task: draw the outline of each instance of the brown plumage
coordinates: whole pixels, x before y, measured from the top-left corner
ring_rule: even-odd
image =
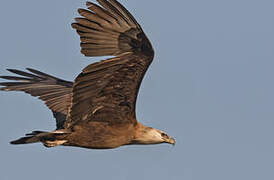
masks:
[[[169,143],[174,144],[175,140],[162,131],[142,125],[141,123],[137,122],[135,110],[136,106],[136,100],[141,82],[146,72],[154,57],[154,52],[151,44],[140,26],[134,18],[120,3],[115,0],[98,0],[99,6],[91,2],[87,2],[87,9],[79,9],[78,12],[82,17],[74,19],[77,21],[71,25],[80,36],[81,44],[81,52],[86,56],[92,57],[97,56],[115,56],[112,58],[94,63],[86,66],[73,82],[66,81],[41,72],[33,69],[27,68],[28,72],[21,71],[13,69],[7,69],[11,72],[21,76],[1,76],[1,78],[14,81],[12,82],[1,82],[0,85],[5,86],[0,90],[9,91],[23,91],[44,101],[47,106],[51,109],[56,119],[57,129],[51,132],[38,131],[34,131],[22,138],[11,142],[11,144],[24,144],[28,143],[41,142],[47,147],[51,147],[59,145],[84,147],[97,149],[114,148],[124,145],[133,144],[146,144]]]

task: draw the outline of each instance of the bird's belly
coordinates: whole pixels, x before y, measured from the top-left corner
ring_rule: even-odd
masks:
[[[70,146],[74,146],[87,148],[96,149],[108,149],[120,147],[120,146],[128,144],[132,140],[132,136],[131,133],[120,133],[123,132],[116,129],[116,127],[113,131],[111,128],[97,126],[95,127],[90,127],[89,125],[89,128],[84,127],[86,128],[79,127],[74,129],[75,131],[69,135],[66,139],[69,140],[63,145]]]
[[[128,142],[127,138],[116,137],[108,138],[100,139],[102,138],[88,138],[80,136],[79,137],[75,136],[73,138],[69,138],[68,142],[67,142],[63,145],[68,146],[73,146],[86,148],[95,149],[107,149],[116,148],[126,144],[128,144]]]

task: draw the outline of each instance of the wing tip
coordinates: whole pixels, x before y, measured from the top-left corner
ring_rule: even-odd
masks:
[[[33,71],[37,71],[35,69],[31,68],[24,68],[27,70],[31,72]]]
[[[86,1],[86,6],[89,7],[95,5],[95,4],[89,1]]]
[[[13,69],[7,68],[9,69],[5,69],[8,71],[14,73],[18,72],[20,70],[14,69]]]

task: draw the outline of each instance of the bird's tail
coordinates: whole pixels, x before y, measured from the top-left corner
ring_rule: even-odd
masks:
[[[12,144],[27,144],[31,143],[40,142],[41,138],[37,135],[44,133],[48,133],[47,132],[41,131],[33,131],[32,133],[26,134],[26,136],[10,142]]]
[[[33,131],[32,133],[26,134],[26,136],[10,142],[10,144],[15,144],[13,145],[22,144],[27,144],[32,143],[41,142],[47,147],[52,147],[63,144],[68,141],[63,138],[69,133],[64,131],[58,130],[57,130],[52,132],[38,131]]]

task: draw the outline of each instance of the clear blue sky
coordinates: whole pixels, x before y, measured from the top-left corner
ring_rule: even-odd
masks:
[[[274,180],[274,19],[274,0],[183,0],[171,1],[123,0],[122,3],[132,12],[143,28],[153,44],[156,52],[155,59],[143,82],[139,96],[137,110],[138,120],[145,124],[164,130],[177,139],[176,147],[165,144],[149,146],[127,146],[111,150],[92,150],[66,147],[46,148],[40,144],[12,146],[9,142],[33,130],[54,130],[55,123],[51,113],[41,101],[22,93],[10,92],[0,92],[0,111],[1,115],[0,138],[1,153],[0,154],[0,180],[30,180],[34,179],[45,180],[105,179],[112,180],[139,180],[143,179],[174,180]],[[94,62],[95,59],[87,58],[80,54],[79,37],[69,25],[77,15],[77,8],[84,7],[85,3],[81,0],[52,1],[32,0],[2,0],[0,4],[0,15],[1,19],[0,38],[1,59],[0,75],[8,74],[5,68],[20,68],[31,67],[71,81],[88,64]]]

